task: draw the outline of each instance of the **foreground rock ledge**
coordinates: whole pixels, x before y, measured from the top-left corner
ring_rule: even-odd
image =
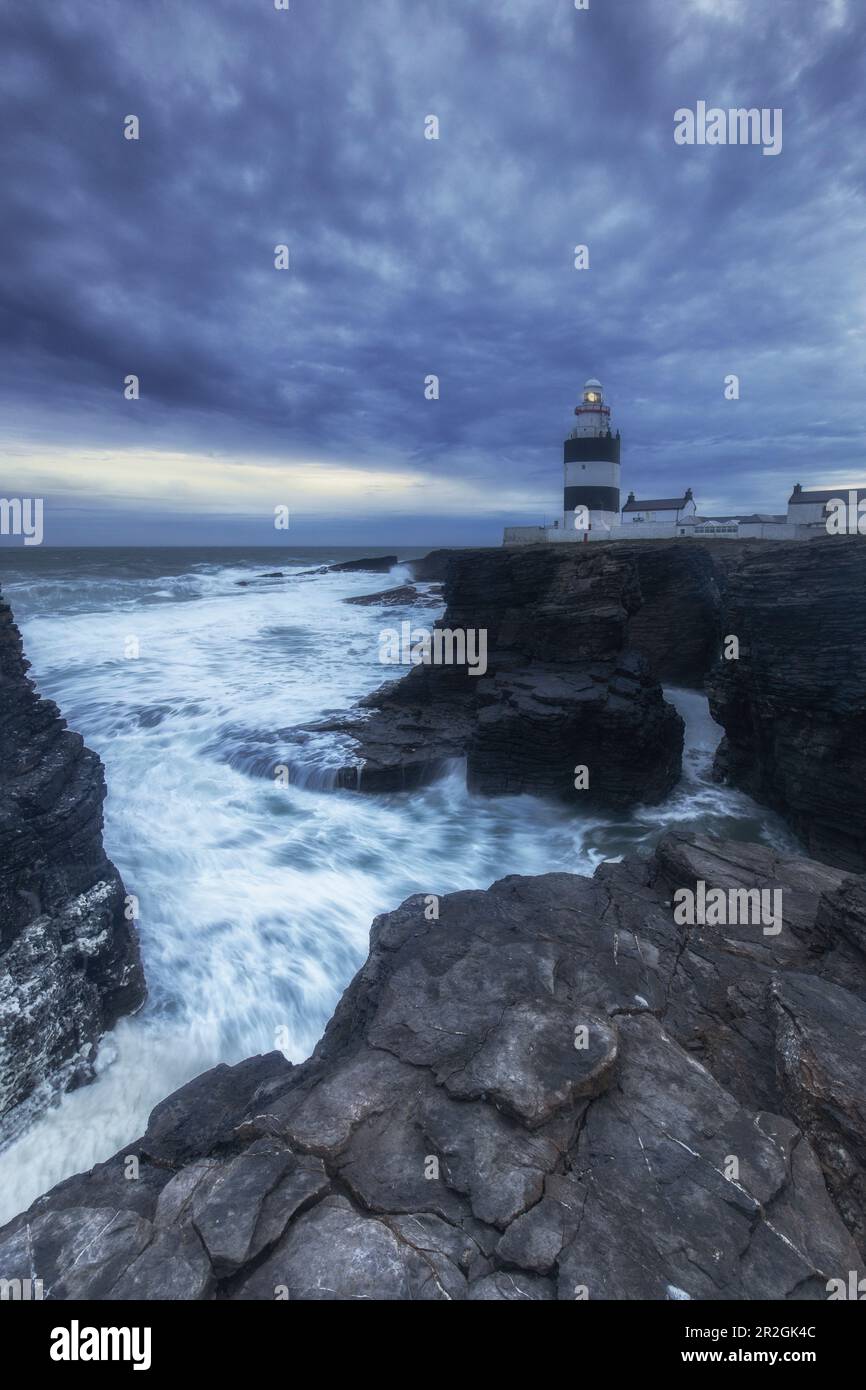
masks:
[[[602,865],[593,879],[565,874],[506,878],[489,889],[442,896],[436,921],[420,894],[374,922],[369,959],[346,992],[313,1058],[294,1068],[277,1053],[212,1070],[160,1103],[140,1140],[89,1174],[68,1179],[0,1231],[0,1275],[41,1278],[50,1299],[575,1299],[824,1299],[828,1283],[862,1264],[866,1042],[863,879],[753,845],[668,836],[652,858]],[[679,927],[672,918],[671,891],[702,879],[711,886],[783,887],[785,924],[775,937],[756,927]]]

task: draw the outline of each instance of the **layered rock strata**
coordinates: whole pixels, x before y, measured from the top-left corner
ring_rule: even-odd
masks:
[[[40,697],[29,679],[20,636],[8,606],[0,598],[0,1142],[8,1141],[32,1113],[61,1089],[90,1079],[98,1041],[120,1016],[138,1008],[146,993],[135,927],[126,914],[124,885],[102,846],[105,782],[101,761],[66,724],[54,703]]]
[[[827,537],[804,544],[782,544],[749,555],[728,579],[724,601],[724,632],[739,639],[738,657],[717,663],[708,682],[711,712],[726,732],[717,757],[717,774],[778,811],[790,823],[812,856],[859,872],[866,868],[866,650],[857,616],[866,598],[866,537]]]

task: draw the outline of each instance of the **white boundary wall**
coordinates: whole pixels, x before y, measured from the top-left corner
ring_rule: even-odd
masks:
[[[697,538],[795,540],[808,540],[825,532],[824,526],[799,526],[787,522],[769,523],[743,523],[731,528],[720,525],[712,530],[670,523],[644,523],[614,527],[609,530],[598,527],[585,532],[563,527],[541,526],[509,527],[504,530],[503,545],[511,545],[541,543],[588,543],[620,540],[634,542],[643,539],[678,539]]]

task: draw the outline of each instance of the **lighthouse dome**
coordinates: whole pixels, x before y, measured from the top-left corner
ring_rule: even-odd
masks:
[[[585,383],[585,388],[596,388],[601,389],[601,384],[599,380],[595,378],[589,378]]]

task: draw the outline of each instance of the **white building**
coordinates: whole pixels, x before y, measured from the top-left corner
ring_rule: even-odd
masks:
[[[551,525],[506,527],[502,543],[508,545],[547,542],[560,543],[712,536],[745,539],[807,539],[826,531],[830,505],[843,499],[851,512],[861,504],[866,516],[866,488],[845,486],[834,490],[805,490],[797,483],[788,502],[787,514],[735,514],[709,517],[700,515],[690,486],[679,498],[639,499],[631,491],[624,506],[620,508],[620,431],[613,432],[610,408],[600,382],[593,377],[585,383],[580,404],[575,409],[576,425],[564,442],[563,516]]]
[[[683,496],[677,498],[637,500],[631,491],[621,514],[622,525],[634,525],[659,524],[672,526],[683,525],[693,526],[697,510],[691,488],[688,488]]]
[[[831,503],[835,503],[837,508],[840,501],[855,512],[866,500],[866,488],[853,485],[844,485],[839,488],[827,490],[805,490],[797,483],[788,502],[787,521],[798,527],[813,527],[826,528]]]

